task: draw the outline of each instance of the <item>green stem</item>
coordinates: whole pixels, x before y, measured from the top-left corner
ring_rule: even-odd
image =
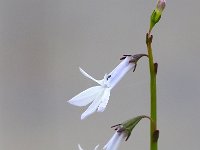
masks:
[[[147,33],[146,37],[146,41],[148,54],[149,59],[150,77],[150,91],[151,105],[150,109],[151,112],[150,117],[152,120],[152,122],[150,124],[150,150],[157,150],[157,143],[159,131],[157,129],[157,115],[156,98],[156,81],[157,65],[155,65],[153,58],[152,49],[151,45],[153,36],[148,33]]]

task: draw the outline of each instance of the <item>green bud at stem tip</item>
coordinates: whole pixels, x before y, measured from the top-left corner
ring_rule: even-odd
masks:
[[[152,12],[150,20],[150,24],[149,33],[150,35],[151,31],[155,25],[157,23],[158,23],[161,17],[163,11],[166,5],[166,1],[164,0],[158,0],[156,7],[156,9]]]

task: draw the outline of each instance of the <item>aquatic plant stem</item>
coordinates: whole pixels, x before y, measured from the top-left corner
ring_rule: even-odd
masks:
[[[153,36],[149,34],[151,33],[147,33],[146,36],[146,42],[148,54],[149,61],[150,79],[150,112],[150,117],[152,121],[150,124],[150,150],[157,150],[158,146],[157,147],[157,142],[159,134],[159,131],[157,129],[157,112],[156,89],[156,81],[157,67],[157,63],[154,63],[152,49],[151,45],[153,37]]]

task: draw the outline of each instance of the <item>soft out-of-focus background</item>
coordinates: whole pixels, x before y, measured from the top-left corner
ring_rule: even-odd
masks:
[[[79,66],[98,79],[102,78],[104,74],[109,72],[120,62],[119,58],[124,54],[146,53],[145,40],[145,34],[149,26],[149,17],[157,1],[140,0],[22,0],[0,0],[0,7],[0,150],[76,150],[79,142],[84,149],[92,149],[99,143],[101,148],[115,132],[109,127],[140,114],[149,114],[149,80],[148,63],[146,58],[141,59],[135,73],[129,73],[112,91],[109,103],[104,113],[96,113],[82,122],[79,117],[85,109],[69,105],[66,101],[87,88],[96,84],[81,75],[78,69]],[[198,0],[190,1],[186,0],[178,1],[167,0],[167,6],[161,20],[153,31],[154,36],[153,45],[155,60],[159,63],[158,76],[158,126],[160,130],[159,148],[163,150],[176,149],[186,150],[191,149],[197,150],[200,146],[199,140],[200,134],[200,66],[200,28],[200,12]],[[135,129],[129,140],[123,143],[120,148],[128,150],[135,149],[149,149],[149,120],[143,120]]]

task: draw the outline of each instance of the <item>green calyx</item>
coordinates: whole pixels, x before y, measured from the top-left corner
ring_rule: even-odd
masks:
[[[150,27],[149,32],[151,32],[151,31],[155,25],[157,23],[158,23],[161,17],[162,12],[156,8],[152,13],[151,15],[150,22]]]
[[[143,115],[139,116],[138,116],[126,121],[120,125],[122,125],[122,127],[117,131],[120,132],[125,132],[127,135],[126,142],[130,136],[132,132],[132,131],[135,127],[140,121],[141,119],[146,118],[151,119],[147,116]]]

